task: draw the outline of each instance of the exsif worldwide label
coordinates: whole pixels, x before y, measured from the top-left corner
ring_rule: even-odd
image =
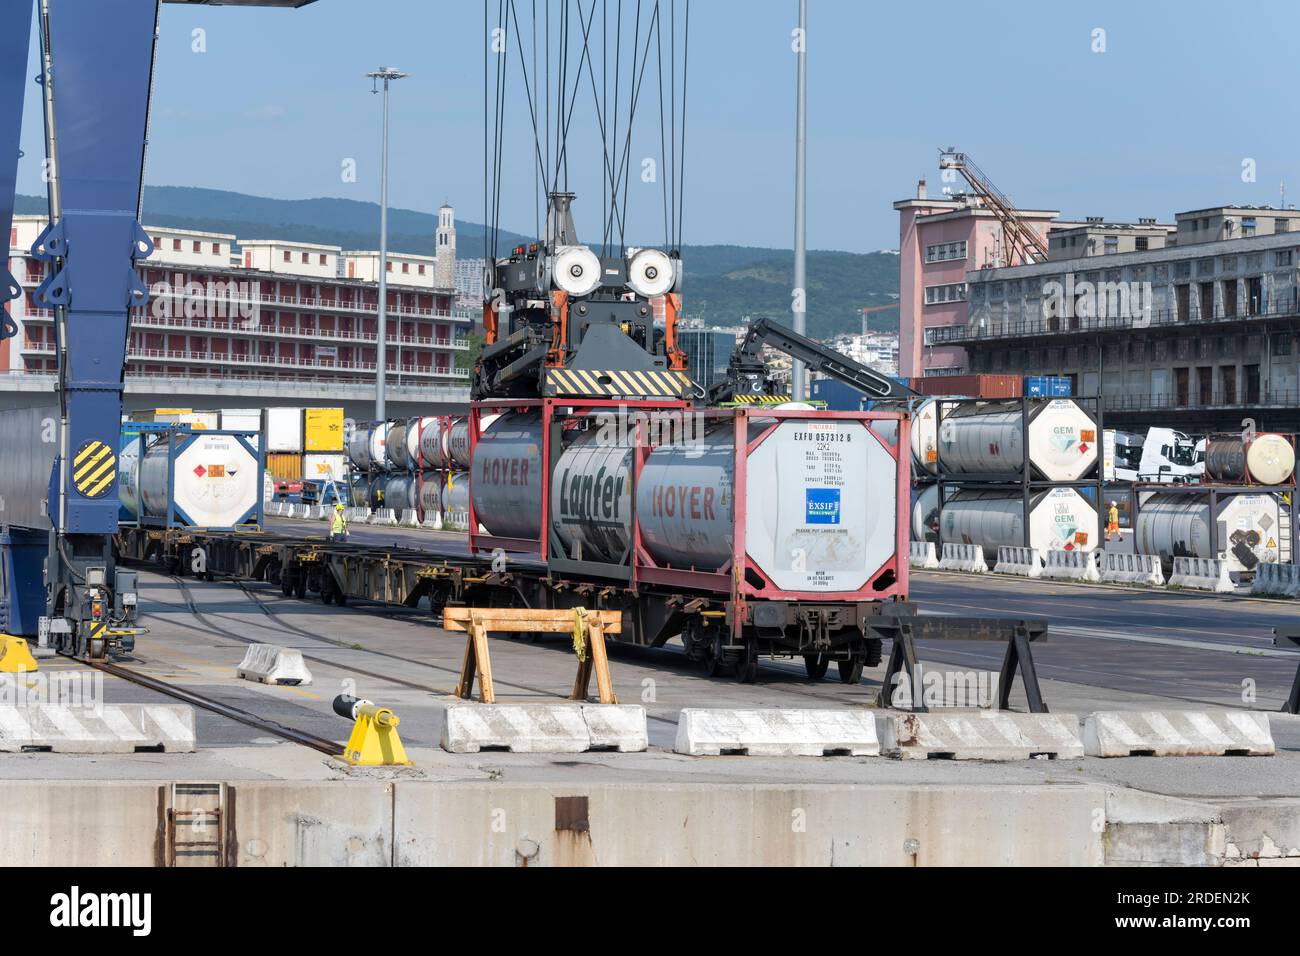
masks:
[[[806,524],[839,524],[841,509],[841,492],[839,488],[806,488]]]

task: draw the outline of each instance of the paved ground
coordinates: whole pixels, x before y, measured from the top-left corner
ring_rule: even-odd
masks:
[[[802,707],[871,706],[884,668],[870,670],[858,686],[807,680],[800,662],[765,662],[756,685],[705,677],[675,649],[613,649],[614,684],[620,700],[647,706],[652,750],[642,755],[598,754],[555,757],[492,753],[460,757],[435,750],[440,699],[451,693],[464,640],[435,628],[426,613],[350,607],[342,609],[282,597],[276,588],[185,582],[146,572],[141,578],[141,606],[151,633],[140,639],[133,667],[320,736],[343,741],[350,725],[332,714],[329,701],[343,689],[394,707],[403,719],[401,732],[418,765],[415,770],[355,771],[214,714],[199,712],[200,754],[99,758],[25,754],[0,760],[0,778],[322,779],[387,773],[446,779],[842,783],[1026,783],[1105,782],[1169,795],[1217,797],[1294,796],[1300,773],[1300,719],[1274,715],[1275,758],[1142,758],[989,764],[842,758],[686,758],[670,754],[677,711],[684,706]],[[913,599],[935,613],[1031,615],[1049,618],[1053,639],[1034,648],[1046,699],[1055,712],[1236,706],[1276,711],[1288,689],[1300,656],[1272,649],[1270,628],[1295,616],[1290,604],[1229,597],[1040,583],[1008,578],[927,573],[914,575]],[[537,644],[499,637],[491,642],[499,698],[509,700],[553,700],[568,693],[576,662],[563,639]],[[239,681],[232,676],[248,641],[299,647],[308,658],[316,683],[308,688],[275,688]],[[997,671],[1002,649],[991,644],[922,644],[922,658],[956,668]],[[357,528],[356,539],[407,545],[441,539],[440,547],[463,548],[463,540],[417,532]],[[111,702],[159,699],[135,686],[107,677],[103,693]],[[58,659],[43,663],[47,672],[82,668]],[[1256,695],[1243,703],[1243,687]]]

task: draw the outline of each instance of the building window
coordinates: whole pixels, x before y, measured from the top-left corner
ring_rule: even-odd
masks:
[[[1257,224],[1257,220],[1253,217],[1241,219],[1242,236],[1252,236],[1256,234]]]
[[[954,242],[929,245],[926,249],[926,262],[932,262],[958,260],[967,258],[967,242],[963,240]]]
[[[1275,233],[1289,232],[1289,220],[1284,218],[1274,219],[1274,229]]]
[[[181,251],[181,239],[173,239],[173,251]]]
[[[219,243],[212,243],[212,253],[218,256],[222,254],[222,245]]]
[[[1275,267],[1286,267],[1292,264],[1292,250],[1282,250],[1275,253]]]
[[[966,283],[953,283],[925,287],[925,301],[927,305],[961,301],[965,301],[967,297]]]
[[[409,274],[410,268],[409,263],[402,263],[402,274]]]
[[[196,254],[201,254],[201,241],[193,241],[193,252]]]
[[[1274,354],[1281,356],[1289,356],[1291,352],[1292,336],[1288,333],[1281,333],[1274,340]]]
[[[324,253],[319,256],[319,265],[323,267],[327,265],[327,257]]]
[[[1197,261],[1197,276],[1212,276],[1215,272],[1215,261],[1212,259],[1202,259]]]
[[[283,252],[283,262],[291,262],[292,260],[290,251],[287,250]]]
[[[1149,241],[1148,237],[1135,237],[1135,251],[1147,251],[1149,247]]]
[[[426,274],[426,267],[423,263],[418,266],[418,274],[422,276]]]
[[[1118,253],[1119,249],[1119,240],[1118,236],[1104,236],[1104,254],[1111,254]]]
[[[309,254],[304,251],[301,255],[301,260],[302,264],[309,264]]]

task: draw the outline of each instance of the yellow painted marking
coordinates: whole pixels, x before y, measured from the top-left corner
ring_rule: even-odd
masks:
[[[105,447],[101,442],[96,441],[92,441],[85,446],[77,455],[73,464],[79,464],[88,456]]]
[[[74,480],[78,481],[106,458],[112,459],[108,449],[104,448],[90,460],[83,465],[79,458],[77,469],[74,474]]]
[[[111,485],[115,478],[115,472],[111,472],[97,485],[88,491],[82,493],[87,497],[92,498],[99,496],[105,489]]]
[[[88,487],[99,481],[105,472],[113,470],[115,463],[114,457],[110,456],[86,475],[84,479],[79,477],[75,479],[81,487]],[[88,470],[92,466],[87,466]]]

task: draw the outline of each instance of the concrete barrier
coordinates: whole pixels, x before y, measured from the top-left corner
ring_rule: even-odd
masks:
[[[516,753],[577,753],[595,750],[616,750],[620,752],[640,752],[647,749],[648,743],[645,709],[638,705],[565,703],[545,704],[483,704],[468,702],[456,702],[445,705],[440,743],[443,749],[452,753],[477,753],[483,750],[504,750]]]
[[[1103,583],[1119,583],[1138,584],[1156,587],[1164,587],[1165,580],[1159,555],[1153,555],[1103,552],[1100,579]]]
[[[1040,755],[1056,759],[1072,759],[1082,757],[1084,753],[1077,716],[1056,714],[1025,714],[1002,711],[967,711],[959,713],[916,713],[881,716],[881,748],[888,755],[906,759],[930,759],[1023,760]]]
[[[1173,561],[1173,572],[1169,580],[1169,586],[1211,591],[1218,593],[1232,593],[1236,590],[1229,576],[1227,562],[1223,560],[1191,557],[1175,557]]]
[[[403,527],[412,528],[418,528],[420,524],[418,513],[415,509],[403,509],[398,523]]]
[[[868,710],[776,709],[764,710],[687,708],[680,712],[674,749],[676,753],[694,756],[744,755],[759,756],[821,756],[832,755],[875,756],[881,754],[875,719]]]
[[[1300,597],[1300,565],[1288,564],[1261,563],[1256,566],[1251,595],[1284,598],[1293,598]]]
[[[1069,551],[1059,550],[1047,551],[1047,558],[1042,575],[1043,579],[1091,582],[1099,582],[1100,578],[1095,561],[1093,552],[1073,550]]]
[[[194,752],[196,748],[194,712],[191,706],[164,704],[105,704],[85,706],[46,704],[12,705],[0,705],[0,752],[44,751],[79,754],[128,754],[141,751]]]
[[[375,510],[369,514],[366,520],[370,525],[397,526],[397,518],[393,509],[385,508],[381,508]]]
[[[939,561],[934,543],[912,541],[909,547],[909,565],[914,568],[929,569],[939,569]]]
[[[268,644],[253,644],[247,648],[245,656],[237,668],[237,676],[243,679],[267,684],[295,686],[312,684],[312,677],[303,659],[301,651]]]
[[[942,557],[939,564],[940,569],[982,574],[988,572],[982,547],[978,545],[955,543],[943,543],[942,548]]]
[[[1175,756],[1270,755],[1275,753],[1268,715],[1260,711],[1177,711],[1099,712],[1088,715],[1083,722],[1083,740],[1087,755],[1101,757],[1122,757],[1138,755]]]
[[[1037,549],[1026,547],[1011,547],[1003,546],[998,548],[998,560],[994,569],[994,573],[1016,575],[1031,578],[1042,577],[1043,569],[1041,557]]]
[[[443,528],[441,513],[435,512],[431,515],[426,514],[422,527],[427,530],[441,531]]]

